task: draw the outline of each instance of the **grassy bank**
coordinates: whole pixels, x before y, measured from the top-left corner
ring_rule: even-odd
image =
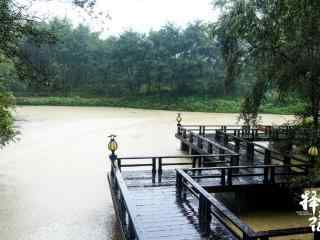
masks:
[[[18,105],[49,106],[100,106],[119,107],[123,107],[147,109],[151,109],[183,111],[213,112],[230,113],[234,113],[239,112],[241,99],[237,98],[215,98],[193,97],[180,97],[174,98],[170,97],[148,96],[150,97],[101,98],[64,97],[17,97],[16,101]],[[299,111],[303,108],[302,104],[298,102],[291,103],[284,105],[277,104],[270,102],[266,102],[261,108],[261,113],[284,114],[293,114]]]

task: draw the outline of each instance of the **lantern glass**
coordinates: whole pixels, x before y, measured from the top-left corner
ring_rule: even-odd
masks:
[[[110,140],[109,144],[108,145],[108,149],[113,152],[114,152],[118,149],[118,145],[116,141],[114,140]]]
[[[317,157],[319,154],[318,148],[315,146],[311,146],[308,151],[308,155],[312,157]]]

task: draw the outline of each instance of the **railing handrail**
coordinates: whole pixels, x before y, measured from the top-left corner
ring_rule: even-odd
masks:
[[[253,236],[255,233],[251,228],[250,226],[244,223],[235,215],[227,208],[215,199],[199,184],[195,181],[186,173],[181,169],[177,169],[176,171],[185,179],[189,182],[196,191],[208,200],[211,204],[211,206],[218,210],[219,214],[222,215],[222,218],[226,218],[229,221],[241,231],[249,236]],[[209,211],[214,215],[217,216],[217,212],[213,211]]]
[[[220,144],[202,136],[200,134],[190,133],[197,137],[217,147],[218,148],[219,148],[230,153],[231,154],[235,155],[239,155],[239,154],[228,148],[223,146]]]
[[[203,157],[212,157],[229,156],[237,156],[240,154],[233,152],[235,153],[229,154],[206,154],[188,155],[173,155],[155,156],[150,156],[132,157],[118,157],[118,159],[123,160],[148,160],[154,158],[171,159],[186,158]]]
[[[298,167],[307,167],[310,165],[306,164],[270,164],[268,165],[252,165],[242,166],[244,165],[238,166],[230,166],[212,167],[194,168],[186,169],[182,169],[182,170],[186,171],[190,171],[207,170],[212,170],[231,169],[244,169],[265,168],[272,168],[270,167],[279,168]]]

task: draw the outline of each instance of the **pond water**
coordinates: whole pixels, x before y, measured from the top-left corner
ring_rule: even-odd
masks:
[[[118,239],[116,222],[107,182],[106,173],[109,168],[106,146],[108,140],[107,136],[111,133],[118,134],[119,155],[148,155],[155,154],[159,155],[180,154],[179,143],[174,137],[176,129],[176,112],[129,109],[122,108],[52,107],[17,107],[16,114],[21,133],[20,140],[0,150],[0,239],[9,240],[85,240],[92,239],[97,240]],[[237,124],[237,114],[201,113],[182,113],[183,123],[198,124]],[[266,124],[279,124],[293,118],[291,116],[263,115],[261,120]],[[275,216],[271,221],[281,221],[292,220],[291,216],[284,220]]]

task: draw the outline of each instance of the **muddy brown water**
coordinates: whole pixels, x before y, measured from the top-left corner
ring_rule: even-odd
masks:
[[[108,140],[108,134],[113,133],[118,135],[119,155],[161,155],[180,154],[179,143],[174,137],[176,129],[176,112],[118,108],[86,107],[18,107],[15,112],[21,133],[20,140],[0,150],[0,240],[97,240],[118,239],[118,231],[106,177],[108,169],[106,144]],[[189,113],[182,113],[183,123],[196,124],[237,124],[237,114],[203,113]],[[261,120],[266,124],[279,124],[291,119],[293,116],[263,115]],[[278,222],[294,221],[290,214],[286,217],[280,218],[276,215],[267,218],[274,224]],[[267,225],[254,214],[250,221]],[[260,214],[265,220],[265,215]]]

